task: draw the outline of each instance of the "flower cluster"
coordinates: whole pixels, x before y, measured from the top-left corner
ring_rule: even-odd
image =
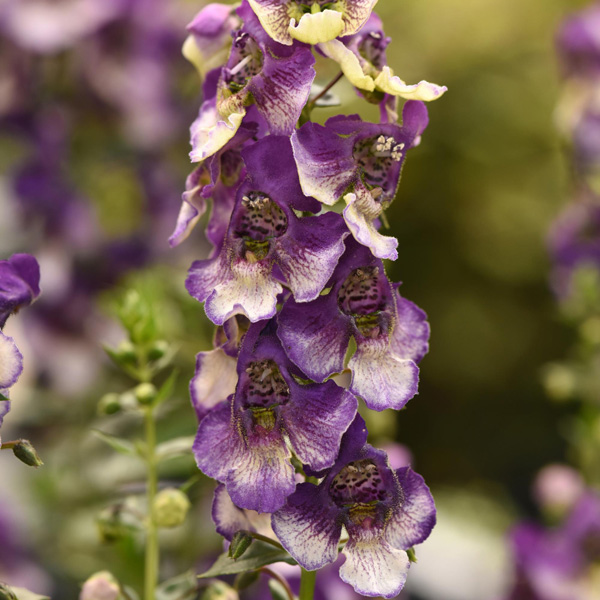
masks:
[[[23,369],[23,358],[13,339],[3,333],[3,329],[9,317],[23,307],[28,306],[38,297],[40,292],[39,283],[40,276],[39,265],[33,256],[26,254],[14,254],[10,259],[0,261],[0,428],[4,418],[11,408],[8,399],[8,390],[15,384]]]
[[[209,257],[192,263],[186,283],[189,293],[204,304],[206,314],[217,327],[212,350],[199,353],[190,392],[200,424],[193,448],[199,469],[219,482],[212,512],[218,531],[231,541],[239,529],[276,538],[305,570],[316,570],[336,560],[341,542],[345,559],[339,576],[361,594],[391,598],[402,590],[410,563],[408,551],[427,537],[435,524],[435,505],[423,478],[408,467],[392,470],[385,452],[368,445],[365,422],[357,412],[359,397],[371,410],[401,409],[418,391],[419,362],[428,350],[429,327],[425,314],[388,279],[382,259],[397,259],[397,239],[379,233],[384,213],[394,199],[407,153],[418,144],[429,120],[424,102],[438,98],[446,89],[424,81],[410,86],[394,75],[386,61],[387,38],[369,0],[304,4],[297,0],[244,0],[238,8],[210,3],[193,19],[183,51],[204,79],[204,96],[198,117],[191,127],[192,161],[199,163],[187,179],[181,210],[170,243],[174,246],[185,240],[210,207],[205,236],[212,247]],[[380,123],[365,122],[357,115],[332,117],[323,126],[309,120],[324,92],[315,86],[315,50],[319,60],[334,59],[361,97],[382,107]],[[405,99],[401,123],[397,123],[399,98]],[[341,373],[350,373],[347,385],[342,385]]]

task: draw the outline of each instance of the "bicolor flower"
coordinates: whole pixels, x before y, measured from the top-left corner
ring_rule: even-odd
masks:
[[[356,415],[357,402],[354,396],[334,383],[300,385],[293,376],[306,378],[288,359],[272,330],[274,323],[270,322],[262,333],[263,323],[252,326],[246,335],[240,351],[237,370],[239,379],[235,394],[217,406],[201,421],[193,448],[198,466],[207,475],[225,484],[232,501],[239,507],[260,512],[273,512],[282,506],[295,487],[294,467],[291,462],[292,453],[304,464],[317,472],[333,465],[337,456],[342,436]]]
[[[184,44],[182,50],[183,55],[195,66],[202,78],[211,70],[221,66],[227,59],[231,44],[231,31],[239,29],[241,22],[235,11],[235,7],[228,4],[210,3],[201,10],[187,27],[189,35]]]
[[[356,349],[347,366],[353,374],[349,390],[362,397],[369,408],[380,411],[388,408],[401,409],[417,392],[419,370],[416,363],[428,352],[429,326],[424,312],[411,302],[401,297],[387,279],[382,262],[371,255],[369,251],[349,238],[347,245],[348,251],[342,258],[332,278],[330,292],[307,304],[301,304],[288,300],[284,305],[278,318],[278,335],[289,358],[312,379],[319,382],[344,369],[344,361],[352,336],[356,343]]]
[[[375,5],[378,0],[315,0],[311,3],[301,0],[248,0],[260,20],[261,24],[270,36],[279,43],[289,45],[293,44],[295,39],[307,44],[315,44],[332,40],[340,36],[347,36],[357,32],[365,23],[369,17]]]
[[[357,417],[343,438],[339,456],[332,468],[328,470],[319,484],[301,483],[287,501],[284,507],[274,513],[272,519],[273,529],[284,547],[301,566],[308,570],[315,570],[335,561],[343,529],[348,533],[348,540],[342,551],[345,561],[340,569],[340,577],[360,594],[390,598],[398,594],[404,585],[410,564],[406,551],[427,538],[435,524],[436,512],[432,496],[422,477],[408,467],[392,470],[384,452],[366,444],[367,432],[361,416]]]
[[[212,197],[212,211],[206,231],[207,237],[216,249],[221,246],[235,202],[235,190],[245,175],[245,167],[240,152],[243,147],[257,136],[260,128],[259,124],[251,121],[242,125],[231,139],[218,151],[200,164],[186,179],[185,191],[182,195],[182,204],[174,231],[169,240],[170,247],[176,247],[188,237],[197,223],[207,210],[207,200]]]
[[[384,35],[381,19],[373,12],[364,27],[357,33],[342,40],[333,40],[319,44],[319,49],[323,54],[339,63],[341,69],[352,85],[359,89],[370,100],[369,93],[375,93],[374,100],[379,101],[383,99],[383,94],[388,94],[406,99],[425,101],[431,101],[437,99],[447,90],[446,86],[441,86],[424,81],[410,85],[395,75],[387,63],[386,48],[392,39]]]
[[[246,114],[248,106],[253,103],[268,124],[270,133],[289,135],[294,129],[309,95],[315,74],[313,66],[315,60],[309,48],[298,44],[288,47],[273,41],[265,32],[247,3],[243,2],[237,11],[244,21],[243,27],[233,33],[233,45],[226,65],[218,71],[219,78],[215,97],[206,96],[198,117],[191,127],[191,139],[192,149],[190,156],[193,162],[203,160],[216,152],[235,134]]]
[[[189,293],[200,301],[206,301],[205,312],[215,324],[222,324],[234,314],[245,314],[252,323],[275,316],[278,295],[283,291],[281,280],[289,287],[298,302],[307,302],[316,298],[325,286],[344,251],[343,240],[348,233],[341,217],[334,213],[311,217],[297,217],[294,210],[316,212],[319,207],[318,202],[302,194],[288,137],[271,135],[244,149],[242,153],[249,177],[238,189],[236,202],[222,248],[215,258],[193,262],[186,283]]]
[[[259,513],[252,510],[242,509],[235,505],[231,499],[224,485],[220,484],[216,488],[212,505],[212,519],[216,526],[217,532],[230,542],[237,531],[241,530],[255,532],[271,538],[276,539],[271,526],[271,517],[269,513]]]
[[[347,205],[343,213],[347,226],[357,241],[370,248],[375,256],[395,260],[397,256],[396,248],[398,243],[395,238],[381,235],[376,229],[376,220],[394,199],[407,151],[419,143],[421,135],[428,123],[427,110],[422,102],[408,101],[403,108],[403,126],[390,123],[371,123],[362,121],[357,115],[332,117],[324,126],[313,123],[306,123],[292,135],[292,144],[301,185],[304,192],[329,206],[333,205],[343,197]]]
[[[190,397],[199,422],[208,414],[212,408],[235,392],[238,379],[236,367],[240,344],[248,328],[248,321],[241,314],[227,320],[222,327],[217,328],[213,345],[215,346],[213,350],[200,352],[196,355],[196,373],[190,382]]]

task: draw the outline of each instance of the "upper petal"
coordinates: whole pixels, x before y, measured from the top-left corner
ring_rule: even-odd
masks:
[[[290,35],[288,29],[290,18],[285,0],[248,0],[251,7],[259,19],[261,24],[270,37],[281,44],[291,45],[295,42]]]
[[[387,523],[384,535],[392,546],[405,550],[410,548],[414,545],[423,542],[430,534],[436,522],[436,511],[433,497],[422,476],[416,473],[409,467],[403,467],[396,471],[403,494],[403,499],[400,505],[394,508],[390,519]]]
[[[339,36],[345,28],[342,12],[326,9],[321,12],[303,14],[298,23],[293,18],[288,27],[288,32],[291,37],[304,43],[312,45],[333,40]]]
[[[272,527],[284,547],[301,566],[308,570],[318,569],[329,563],[334,562],[337,557],[337,547],[342,528],[338,515],[339,511],[334,504],[330,502],[323,489],[310,483],[301,483],[296,488],[294,494],[289,497],[285,506],[272,515]]]
[[[341,36],[347,36],[353,34],[359,31],[369,18],[378,0],[346,0],[343,13],[344,17],[344,26]]]
[[[39,264],[35,258],[28,254],[14,254],[7,260],[0,261],[0,329],[4,326],[10,314],[22,307],[31,304],[40,292],[39,284],[40,276]]]
[[[350,393],[339,387],[332,380],[322,384],[299,385],[293,384],[294,401],[282,407],[281,412],[292,448],[301,461],[315,471],[319,471],[333,465],[338,455],[342,437],[355,417],[358,404],[356,398]]]
[[[0,389],[9,388],[16,382],[22,371],[23,367],[23,358],[13,339],[5,335],[0,330]]]

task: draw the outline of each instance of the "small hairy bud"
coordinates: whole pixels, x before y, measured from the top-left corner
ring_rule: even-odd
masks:
[[[120,395],[115,393],[108,393],[103,396],[100,400],[98,404],[98,413],[101,415],[111,415],[117,413],[121,411],[122,407],[120,399]]]
[[[223,582],[216,582],[207,589],[202,596],[200,600],[238,600],[239,597],[236,591],[228,585]]]
[[[190,502],[186,494],[179,490],[174,488],[168,488],[159,492],[155,498],[153,507],[155,522],[159,527],[170,528],[180,525],[184,522],[190,507]]]
[[[146,405],[150,405],[155,400],[157,393],[156,387],[150,383],[140,383],[135,389],[135,394],[137,401],[141,404]]]
[[[40,458],[32,444],[27,440],[19,440],[13,447],[13,453],[19,460],[29,466],[35,467],[36,468],[44,464]]]
[[[229,556],[235,560],[236,560],[242,556],[252,543],[253,539],[247,532],[243,531],[238,531],[234,535],[229,548]]]
[[[80,593],[79,600],[118,600],[120,593],[120,589],[118,583],[112,574],[107,571],[101,571],[91,576],[84,584]]]

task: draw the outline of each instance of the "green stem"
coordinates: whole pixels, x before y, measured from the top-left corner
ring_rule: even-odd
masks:
[[[313,600],[316,577],[317,571],[307,571],[302,568],[301,575],[301,579],[299,596],[298,600]]]
[[[147,460],[147,500],[148,508],[145,571],[144,600],[155,600],[155,591],[158,583],[159,557],[158,530],[155,519],[153,507],[158,485],[158,478],[155,451],[156,447],[156,432],[153,407],[149,406],[145,408],[145,425]]]

